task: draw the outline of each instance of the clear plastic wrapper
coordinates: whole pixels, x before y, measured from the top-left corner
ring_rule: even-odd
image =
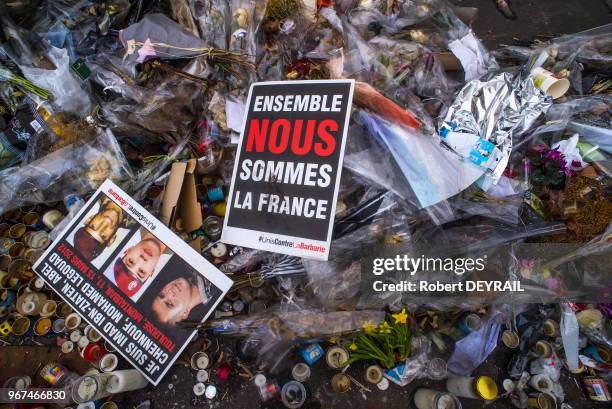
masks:
[[[523,372],[527,368],[528,362],[528,355],[531,349],[543,334],[542,326],[544,321],[552,315],[555,310],[553,306],[540,305],[536,305],[515,317],[516,327],[520,340],[518,351],[514,353],[508,365],[508,372],[511,378],[515,379],[519,379]]]
[[[483,363],[496,347],[498,342],[501,326],[494,314],[491,314],[483,323],[480,329],[472,332],[465,337],[455,343],[454,350],[447,364],[449,371],[457,375],[468,376],[482,363]]]
[[[248,267],[255,265],[265,259],[268,255],[268,253],[260,250],[252,249],[246,249],[233,257],[221,266],[220,270],[227,274],[235,273]]]
[[[168,154],[161,158],[145,165],[135,172],[135,177],[125,182],[124,186],[124,190],[133,196],[134,200],[142,200],[145,196],[147,191],[176,159],[185,148],[189,140],[186,138],[174,146]]]
[[[554,39],[547,43],[536,45],[530,48],[517,46],[507,46],[495,51],[496,58],[506,65],[521,65],[534,55],[540,54],[544,49],[549,56],[542,67],[569,79],[575,94],[582,95],[593,89],[601,78],[605,81],[606,73],[612,61],[612,56],[609,51],[611,43],[612,23],[603,26],[573,34],[564,35]]]
[[[230,51],[217,49],[208,46],[206,42],[184,28],[163,14],[147,14],[142,20],[120,31],[119,37],[125,48],[125,58],[133,65],[144,62],[153,58],[159,58],[163,60],[171,60],[206,56],[221,66],[229,72],[237,73],[236,69],[243,69],[251,72],[254,68],[251,56],[255,52],[245,47],[232,47],[230,42]],[[249,51],[254,52],[249,55]],[[236,68],[231,67],[236,64]]]
[[[546,116],[547,124],[540,127],[536,130],[539,134],[548,133],[566,134],[569,133],[578,133],[581,141],[585,141],[612,155],[612,108],[612,96],[606,94],[591,96],[574,98],[569,100],[552,106]]]
[[[189,0],[189,5],[193,16],[196,20],[200,30],[202,39],[206,42],[208,46],[220,49],[227,49],[228,44],[227,33],[227,23],[229,20],[229,3],[225,0]]]
[[[295,257],[277,254],[273,254],[262,263],[260,272],[264,279],[276,278],[288,276],[307,274],[301,260],[299,257]]]
[[[126,91],[130,98],[117,98],[103,105],[102,110],[104,119],[113,130],[120,138],[124,136],[145,138],[149,141],[162,141],[173,144],[178,144],[191,134],[201,106],[203,97],[201,84],[176,76],[170,76],[155,87],[140,88],[136,86],[134,90],[127,91],[125,84],[120,86]]]
[[[543,235],[552,234],[565,231],[565,224],[558,222],[546,222],[523,206],[518,223],[514,224],[482,216],[471,216],[453,221],[439,226],[420,226],[413,235],[414,246],[423,251],[435,250],[435,254],[447,254],[451,255],[475,253],[489,249],[493,249],[515,241]]]
[[[69,194],[83,195],[94,191],[108,177],[120,185],[133,176],[131,171],[116,140],[111,132],[107,130],[92,138],[88,138],[58,150],[40,159],[23,166],[17,169],[8,169],[0,173],[0,213],[29,204],[48,203],[61,201]]]
[[[327,311],[312,309],[302,309],[295,311],[269,311],[253,316],[222,320],[214,320],[206,325],[216,333],[226,335],[249,336],[239,346],[239,354],[256,358],[261,366],[266,367],[269,373],[278,374],[291,363],[287,356],[295,347],[297,342],[309,342],[343,336],[361,331],[365,325],[377,325],[382,323],[386,317],[384,311],[376,310],[344,311]]]
[[[410,198],[412,194],[409,186],[392,158],[386,149],[373,138],[370,137],[367,127],[356,124],[352,124],[349,129],[351,137],[347,139],[343,166],[362,179],[368,184],[391,191],[399,197],[406,199]]]
[[[0,4],[0,24],[6,41],[2,43],[2,53],[9,57],[15,64],[20,65],[41,67],[36,64],[48,65],[43,68],[52,68],[52,64],[44,58],[45,46],[34,33],[16,25],[5,10],[5,1]]]
[[[171,0],[170,2],[172,13],[173,18],[184,28],[196,36],[200,38],[200,35],[187,0]]]
[[[427,137],[421,134],[385,121],[378,117],[361,111],[359,118],[368,128],[372,136],[390,152],[412,191],[412,195],[406,199],[420,208],[428,207],[457,194],[465,189],[483,175],[484,171],[471,163],[462,161],[459,157],[441,147],[435,139]]]
[[[431,349],[431,342],[427,337],[420,335],[411,337],[411,356],[404,361],[404,369],[400,377],[400,383],[406,384],[418,379],[426,378],[428,376],[427,367],[431,359],[430,351]]]
[[[502,62],[506,64],[516,63],[521,64],[529,59],[532,54],[538,53],[543,49],[548,50],[550,56],[546,63],[544,68],[550,68],[554,71],[569,67],[574,62],[582,63],[589,71],[605,70],[609,67],[612,57],[609,52],[610,38],[612,31],[612,23],[573,34],[568,34],[554,39],[547,43],[534,46],[532,48],[516,46],[507,46],[495,51],[495,56]]]
[[[397,200],[391,193],[377,193],[348,213],[345,218],[336,221],[330,256],[327,262],[305,259],[301,260],[308,274],[307,289],[313,294],[321,305],[326,308],[382,308],[388,304],[401,308],[401,293],[377,293],[371,294],[363,292],[365,283],[363,274],[368,270],[362,266],[367,260],[368,254],[375,254],[378,245],[384,242],[386,238],[393,237],[408,241],[408,216],[402,212]]]
[[[72,74],[70,60],[67,50],[53,47],[48,53],[48,57],[57,68],[53,70],[31,67],[20,65],[20,68],[26,78],[38,86],[48,90],[54,95],[54,103],[64,111],[71,112],[83,117],[87,116],[91,112],[92,106],[90,98],[82,83],[77,77]]]
[[[151,58],[174,59],[192,57],[199,55],[207,51],[207,46],[202,40],[186,30],[177,23],[168,17],[162,14],[148,14],[141,21],[126,28],[120,32],[120,38],[126,49],[126,56],[132,60],[141,63]]]
[[[409,40],[426,46],[436,51],[444,51],[449,48],[460,61],[466,74],[466,80],[475,79],[498,67],[495,60],[473,33],[457,16],[449,5],[443,1],[428,1],[422,0],[400,3],[390,3],[381,1],[367,2],[360,2],[358,7],[354,8],[348,12],[349,21],[358,31],[361,36],[367,40],[376,35],[392,35],[395,39]]]
[[[328,339],[332,337],[339,337],[361,331],[366,324],[377,325],[383,323],[385,316],[384,311],[372,310],[338,311],[326,311],[314,309],[305,309],[297,311],[278,311],[268,310],[260,315],[222,320],[213,320],[206,325],[214,331],[225,335],[240,336],[269,336],[273,339],[287,341],[301,341],[323,339]]]

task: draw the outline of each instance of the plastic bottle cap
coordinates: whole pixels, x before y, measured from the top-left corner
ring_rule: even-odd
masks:
[[[383,391],[389,388],[389,383],[388,379],[384,378],[377,384],[378,389],[383,390]]]
[[[205,382],[209,379],[209,375],[207,371],[205,370],[199,370],[196,375],[196,379],[200,382]]]
[[[487,376],[481,376],[476,379],[476,389],[479,394],[483,399],[488,400],[493,400],[497,398],[498,394],[498,387],[493,379]]]
[[[213,385],[208,385],[207,387],[206,385],[205,394],[206,398],[211,399],[215,398],[215,397],[217,394],[217,388]]]
[[[200,396],[204,394],[206,390],[206,386],[201,382],[197,382],[193,387],[193,391],[196,396]]]
[[[261,387],[265,385],[266,383],[266,378],[263,374],[259,374],[255,376],[254,381],[255,385],[259,387]]]

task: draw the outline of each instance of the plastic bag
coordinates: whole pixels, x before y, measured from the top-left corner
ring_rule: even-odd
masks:
[[[457,194],[468,187],[484,174],[484,171],[470,163],[462,161],[454,154],[444,149],[433,139],[385,121],[378,117],[361,111],[359,117],[368,127],[372,135],[384,146],[389,150],[409,185],[413,193],[408,200],[420,208],[428,207]]]
[[[181,154],[188,142],[188,137],[173,147],[168,154],[161,158],[145,165],[135,172],[135,177],[125,182],[123,189],[136,200],[142,200],[145,196],[148,190],[162,175],[166,171],[167,167],[173,163],[176,159]]]
[[[483,362],[484,362],[496,347],[499,337],[501,326],[496,320],[494,316],[489,316],[480,329],[472,332],[462,339],[456,342],[454,351],[448,362],[448,367],[449,371],[457,375],[468,376]]]
[[[387,305],[400,305],[401,293],[372,293],[365,291],[366,287],[363,279],[362,265],[366,260],[369,254],[373,254],[376,245],[383,242],[385,238],[394,234],[400,236],[406,233],[407,221],[405,215],[401,213],[397,200],[392,194],[379,192],[347,213],[346,217],[337,221],[328,262],[307,259],[303,259],[302,263],[308,274],[308,290],[313,293],[320,304],[327,308],[381,308]]]
[[[102,106],[103,117],[120,139],[124,136],[139,139],[142,143],[161,142],[170,143],[174,145],[180,144],[187,136],[191,135],[198,113],[201,108],[204,88],[198,83],[176,76],[170,76],[155,87],[137,88],[128,94],[130,98],[116,98]]]
[[[170,3],[172,11],[172,16],[181,26],[194,35],[198,37],[200,36],[197,28],[190,8],[188,4],[187,0],[171,0]]]
[[[52,70],[30,67],[20,65],[20,68],[26,78],[35,84],[50,91],[54,96],[54,103],[64,111],[71,112],[83,117],[87,116],[90,112],[92,108],[91,102],[88,93],[84,90],[81,82],[71,73],[70,60],[67,50],[52,47],[48,54],[49,58],[57,68]]]
[[[609,51],[612,28],[612,23],[603,26],[573,34],[564,35],[542,45],[536,45],[531,48],[515,46],[507,46],[495,51],[495,56],[506,65],[521,65],[534,55],[540,54],[544,50],[548,53],[548,57],[544,64],[544,68],[569,79],[575,94],[582,95],[593,89],[600,78],[606,79],[606,73],[612,61]]]
[[[216,332],[228,335],[262,337],[270,337],[270,341],[274,340],[283,341],[301,341],[323,339],[328,339],[334,336],[342,336],[361,331],[365,324],[377,325],[383,323],[385,316],[384,311],[373,310],[351,311],[325,311],[313,309],[305,309],[297,311],[274,311],[269,309],[264,313],[254,316],[212,321],[206,325]]]
[[[227,39],[227,22],[229,19],[229,6],[227,1],[223,0],[189,0],[189,5],[193,16],[197,21],[201,34],[202,39],[206,42],[208,46],[221,49],[227,49],[228,44]]]
[[[516,316],[516,327],[520,338],[519,349],[512,357],[508,365],[508,372],[511,378],[515,379],[519,379],[526,368],[528,363],[528,355],[531,349],[540,338],[543,333],[542,324],[554,311],[553,306],[537,305]]]
[[[61,202],[68,194],[84,195],[93,191],[108,178],[121,185],[133,176],[120,148],[111,131],[107,130],[94,137],[85,139],[63,148],[18,169],[8,169],[0,173],[0,214],[12,209],[31,204]]]

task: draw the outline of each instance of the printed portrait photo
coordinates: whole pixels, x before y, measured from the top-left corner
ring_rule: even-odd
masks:
[[[190,321],[201,322],[221,295],[221,290],[213,284],[178,256],[174,256],[166,265],[154,282],[149,288],[139,304],[148,312],[151,319],[161,327],[175,327],[180,321]]]
[[[100,197],[83,217],[80,222],[66,238],[66,239],[82,257],[92,263],[95,268],[102,268],[106,261],[114,254],[116,250],[125,240],[131,231],[129,226],[134,222],[121,207],[104,195],[100,195]]]
[[[141,226],[129,239],[106,269],[104,275],[126,295],[134,301],[137,301],[151,283],[160,272],[173,254],[162,241],[155,236],[146,229]]]

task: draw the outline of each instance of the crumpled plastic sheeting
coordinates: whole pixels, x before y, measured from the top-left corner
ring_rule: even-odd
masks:
[[[509,73],[501,73],[486,81],[474,80],[467,83],[461,90],[440,123],[439,130],[442,142],[464,159],[490,171],[493,182],[497,181],[508,164],[514,138],[530,128],[541,115],[546,112],[553,102],[534,86],[531,75],[522,81],[519,75],[515,79]]]
[[[457,375],[468,376],[488,357],[495,348],[498,342],[501,325],[495,321],[491,316],[482,326],[478,331],[474,331],[462,339],[456,342],[454,351],[447,364],[449,371]]]
[[[401,300],[401,293],[386,292],[376,293],[374,297],[370,297],[366,294],[362,294],[363,285],[362,280],[362,264],[372,251],[372,246],[381,242],[386,235],[391,231],[395,232],[406,228],[407,222],[405,215],[398,212],[397,200],[392,194],[387,193],[378,198],[380,203],[361,225],[355,216],[352,220],[340,220],[336,222],[335,233],[340,227],[349,231],[333,240],[328,262],[309,259],[302,259],[302,263],[308,275],[308,288],[324,308],[343,309],[354,309],[383,308],[387,305],[398,305]],[[344,221],[348,222],[359,227],[351,231],[349,226]]]
[[[294,311],[266,311],[260,314],[253,316],[211,321],[209,326],[215,331],[226,335],[249,336],[269,336],[270,340],[285,341],[327,339],[361,331],[365,325],[381,325],[385,318],[385,312],[380,310],[344,311],[327,311],[311,309],[303,309]]]
[[[247,336],[244,344],[249,346],[250,354],[255,355],[260,365],[266,367],[271,374],[277,374],[291,363],[287,356],[295,346],[295,342],[310,342],[328,340],[333,337],[339,337],[361,331],[365,325],[380,325],[384,320],[386,312],[379,310],[342,311],[327,311],[312,309],[302,309],[286,312],[269,310],[254,316],[212,321],[210,325],[215,332],[227,335]]]
[[[427,365],[431,358],[430,354],[431,346],[431,340],[425,336],[415,336],[411,338],[411,356],[405,360],[404,370],[400,377],[402,382],[406,384],[418,379],[428,377]]]
[[[140,96],[141,102],[125,98],[118,98],[104,105],[102,111],[106,120],[118,137],[136,135],[141,137],[148,136],[152,141],[159,140],[161,135],[164,141],[173,144],[181,143],[186,136],[190,135],[203,99],[202,87],[192,81],[178,77],[170,77],[156,87],[143,89],[139,87],[139,92],[132,94]]]
[[[572,70],[569,79],[573,88],[577,94],[585,94],[589,89],[583,89],[583,71],[606,71],[612,62],[612,57],[609,51],[612,40],[612,23],[573,34],[563,35],[543,44],[532,45],[531,48],[518,46],[507,46],[494,51],[494,54],[503,65],[519,65],[524,63],[533,55],[538,54],[545,49],[550,56],[543,66],[550,71],[557,73],[565,69]]]
[[[196,19],[204,40],[208,46],[226,50],[228,48],[226,31],[228,31],[228,24],[230,11],[228,2],[223,0],[189,0],[189,5],[193,16]]]
[[[163,14],[148,14],[139,22],[130,26],[125,29],[120,31],[120,38],[125,47],[130,59],[140,63],[145,61],[150,58],[173,59],[191,57],[201,54],[203,49],[207,47],[207,43],[197,37]]]
[[[61,108],[61,110],[73,113],[83,117],[87,116],[90,112],[92,107],[90,99],[87,93],[81,88],[81,84],[77,78],[71,73],[70,60],[67,49],[51,48],[47,55],[57,68],[54,70],[50,70],[23,66],[19,66],[25,77],[38,86],[49,90],[54,96],[54,103]]]
[[[391,153],[411,188],[414,195],[411,202],[420,208],[428,207],[457,194],[472,184],[485,172],[470,163],[463,162],[438,145],[436,140],[387,122],[376,116],[362,111],[360,115],[361,120],[368,126],[370,133],[382,143]]]
[[[108,130],[100,135],[82,140],[51,153],[40,159],[20,167],[18,172],[11,168],[0,172],[0,214],[12,209],[32,204],[60,202],[69,194],[84,195],[94,191],[108,178],[121,185],[125,181],[132,177],[129,166],[116,140],[111,132]]]

